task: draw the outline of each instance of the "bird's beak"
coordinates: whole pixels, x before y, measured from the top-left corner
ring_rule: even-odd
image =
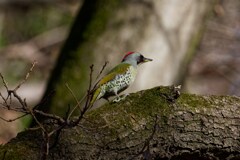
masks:
[[[153,60],[149,58],[145,58],[144,56],[143,63],[151,61],[153,61]]]

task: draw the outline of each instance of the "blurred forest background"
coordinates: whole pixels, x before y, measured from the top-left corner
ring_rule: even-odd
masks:
[[[138,90],[149,88],[159,85],[181,84],[185,92],[200,94],[232,95],[239,96],[240,76],[240,0],[217,0],[212,2],[204,0],[200,2],[189,0],[182,1],[172,0],[163,0],[153,3],[146,0],[130,0],[127,5],[119,9],[115,17],[114,15],[105,27],[106,29],[93,44],[90,48],[94,48],[91,55],[94,59],[85,58],[81,61],[90,61],[82,64],[86,67],[79,64],[79,72],[85,72],[89,75],[89,64],[96,64],[96,68],[100,68],[106,60],[110,62],[106,70],[108,70],[120,62],[124,52],[131,51],[138,51],[150,58],[154,58],[154,63],[147,66],[141,66],[138,81],[126,92],[134,92]],[[68,36],[75,19],[81,8],[83,1],[77,0],[38,0],[34,1],[28,0],[0,0],[0,71],[4,76],[10,86],[14,86],[20,82],[28,71],[33,61],[37,59],[37,64],[30,78],[19,90],[22,97],[26,97],[28,103],[33,105],[38,103],[41,100],[46,88],[52,70],[53,70],[64,43]],[[27,120],[8,123],[0,121],[0,144],[5,143],[11,138],[15,136],[17,132],[23,130]],[[19,114],[12,111],[0,110],[0,116],[9,119]],[[68,81],[69,85],[77,85],[81,82],[76,82]],[[4,87],[0,84],[0,90],[4,95]],[[161,17],[161,21],[157,23],[155,19]],[[83,89],[78,96],[82,96],[82,93],[87,90]],[[119,19],[124,20],[123,24],[119,23]],[[85,57],[90,55],[86,53]],[[73,91],[77,93],[78,89]],[[131,26],[127,21],[131,22]],[[140,28],[144,25],[144,29]],[[179,10],[175,9],[178,6]],[[167,41],[166,46],[164,41]],[[177,35],[179,39],[176,40]]]

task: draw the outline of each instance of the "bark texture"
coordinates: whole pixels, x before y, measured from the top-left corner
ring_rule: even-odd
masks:
[[[156,87],[152,89],[143,91],[132,94],[123,101],[116,104],[112,103],[103,106],[88,113],[78,127],[72,128],[65,128],[61,134],[57,144],[50,151],[49,159],[179,159],[221,159],[219,160],[227,159],[231,160],[240,158],[240,97],[218,96],[201,96],[189,94],[182,94],[178,98],[178,93],[174,87]],[[27,131],[21,133],[13,140],[4,146],[0,146],[0,159],[39,159],[41,151],[41,135],[39,131]]]

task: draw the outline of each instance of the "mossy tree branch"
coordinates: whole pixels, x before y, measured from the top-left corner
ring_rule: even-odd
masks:
[[[132,94],[123,101],[116,104],[112,103],[103,106],[87,113],[84,118],[78,126],[74,128],[64,128],[60,136],[55,145],[51,147],[48,159],[138,159],[142,158],[147,159],[157,159],[161,158],[178,159],[232,159],[240,158],[240,98],[227,96],[201,96],[189,94],[182,94],[178,98],[178,91],[173,87],[157,87],[152,89],[139,92]],[[39,159],[40,155],[42,137],[40,131],[26,131],[21,133],[12,141],[5,145],[0,147],[0,159]],[[57,139],[52,139],[52,145]]]

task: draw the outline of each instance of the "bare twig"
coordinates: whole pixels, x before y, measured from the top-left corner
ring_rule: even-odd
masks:
[[[91,90],[92,86],[92,81],[93,67],[94,67],[93,63],[90,67],[90,71],[89,82],[89,86],[87,92],[87,98],[84,108],[84,110],[87,110],[89,105],[89,103],[91,99],[91,92],[92,88]]]
[[[86,112],[89,107],[89,103],[91,99],[91,94],[92,88],[91,90],[92,82],[92,77],[93,69],[94,65],[91,65],[90,68],[89,82],[89,86],[87,91],[87,95],[86,99],[87,97],[85,105],[83,109],[83,112]]]
[[[4,85],[4,86],[8,92],[8,89],[9,91],[7,83],[4,78],[1,72],[0,75],[0,76]]]
[[[43,145],[42,148],[42,152],[43,154],[41,156],[41,160],[46,160],[49,153],[49,138],[50,138],[47,132],[46,132],[42,130],[43,140],[44,138],[44,143],[41,145]]]
[[[9,94],[11,95],[11,94],[16,98],[23,108],[25,110],[27,110],[27,106],[23,99],[17,94],[15,90],[9,90]]]
[[[101,75],[109,62],[107,61],[106,61],[103,66],[101,70],[98,75],[97,75],[95,84],[93,85],[92,90],[93,92],[95,90],[100,80],[98,80]]]
[[[0,96],[6,105],[7,105],[7,101],[4,96],[3,96],[1,92],[0,91]]]
[[[103,72],[109,62],[107,61],[106,61],[103,66],[96,78],[96,81],[98,79]]]
[[[32,64],[31,68],[30,69],[26,75],[23,81],[17,85],[15,89],[14,90],[14,91],[18,90],[21,86],[22,85],[26,82],[30,75],[33,70],[33,69],[35,66],[37,62],[38,61],[34,61]]]
[[[17,90],[27,81],[37,62],[35,60],[27,73],[24,79],[12,90],[10,90],[2,74],[0,72],[0,77],[5,88],[7,92],[8,93],[6,97],[0,92],[0,97],[3,101],[0,105],[3,109],[6,109],[14,111],[23,113],[24,114],[20,116],[13,119],[6,119],[0,116],[0,120],[2,120],[6,122],[11,122],[21,118],[27,115],[31,115],[36,123],[37,124],[37,128],[31,128],[28,130],[33,130],[40,129],[42,133],[43,138],[41,159],[46,159],[49,153],[49,145],[50,137],[56,133],[57,136],[59,136],[61,132],[62,129],[66,127],[73,127],[79,124],[79,123],[83,118],[85,114],[92,106],[90,103],[92,96],[92,94],[96,87],[98,83],[98,81],[92,88],[93,72],[93,65],[90,66],[89,84],[87,92],[81,100],[79,101],[73,91],[67,83],[65,85],[70,92],[76,102],[76,106],[71,110],[70,109],[67,113],[66,118],[63,118],[54,114],[48,113],[38,110],[38,106],[43,105],[47,99],[43,99],[39,104],[34,107],[29,107],[26,101],[26,99],[24,99],[18,95]],[[73,120],[69,120],[74,112],[78,107],[80,111],[80,114],[77,119]],[[44,123],[40,122],[35,115],[39,115],[47,119],[52,120]],[[11,104],[12,98],[15,98],[20,105],[20,107],[11,107]],[[103,72],[108,62],[107,63],[106,61],[97,77],[97,80]],[[50,129],[46,127],[48,123],[50,124],[54,124],[52,128]],[[81,104],[86,98],[86,101],[83,108],[81,108]],[[56,140],[54,143],[58,142]]]
[[[27,130],[33,131],[41,129],[38,125],[37,127],[27,128],[24,130],[29,131]]]
[[[53,114],[44,113],[44,112],[36,110],[35,108],[33,109],[29,107],[27,103],[25,97],[24,99],[20,97],[17,93],[17,90],[26,82],[30,75],[36,63],[36,61],[35,60],[32,64],[32,65],[25,77],[13,90],[10,90],[2,74],[0,72],[0,77],[2,80],[4,86],[8,94],[6,98],[0,92],[0,96],[3,101],[3,103],[0,103],[0,106],[4,109],[12,110],[15,111],[19,112],[24,113],[24,114],[20,116],[13,119],[6,119],[2,117],[0,117],[0,120],[2,120],[6,122],[11,122],[21,118],[27,115],[31,115],[37,124],[39,128],[40,129],[41,129],[43,136],[43,146],[42,159],[46,159],[47,156],[49,152],[49,139],[51,135],[57,131],[59,131],[67,124],[65,120],[62,118]],[[54,129],[48,133],[48,131],[42,123],[37,119],[36,114],[38,114],[43,116],[46,118],[52,119],[56,121],[52,123],[56,123],[60,126],[55,129]],[[16,107],[12,108],[10,107],[11,105],[12,97],[14,97],[19,103],[21,107],[17,108]]]
[[[12,100],[11,97],[10,93],[9,92],[9,88],[6,81],[5,80],[2,74],[0,72],[0,76],[2,80],[4,86],[8,94],[6,98],[2,96],[4,95],[0,94],[1,97],[6,105],[7,108],[10,109],[10,105]],[[7,100],[8,102],[8,98],[10,98],[10,103],[8,104]]]
[[[33,109],[28,108],[28,110],[30,113],[30,114],[38,125],[42,130],[42,131],[47,132],[43,125],[39,122],[34,113],[32,110]]]
[[[65,83],[65,85],[70,92],[73,97],[75,100],[77,104],[68,115],[67,120],[70,118],[77,107],[79,108],[80,112],[82,112],[81,107],[80,101],[81,102],[80,100],[79,102],[72,90],[69,86],[68,83]]]
[[[24,117],[28,115],[28,113],[26,113],[22,115],[12,119],[7,119],[0,117],[0,119],[6,122],[12,122]]]
[[[91,65],[90,68],[90,73],[89,78],[90,76],[89,86],[87,92],[86,98],[87,98],[84,106],[83,109],[82,109],[80,114],[76,121],[74,121],[72,122],[73,126],[74,126],[78,125],[81,120],[83,117],[85,113],[86,111],[87,113],[87,110],[91,108],[90,104],[91,96],[93,89],[91,89],[92,87],[91,82],[92,84],[92,77],[93,69],[94,65]],[[84,97],[85,99],[85,96]]]
[[[42,111],[38,110],[33,110],[33,112],[43,116],[46,118],[52,119],[57,121],[59,124],[62,124],[66,121],[64,119],[59,116],[52,114],[46,113]]]
[[[72,115],[78,106],[80,106],[80,105],[82,102],[87,96],[87,95],[86,93],[80,101],[76,101],[78,102],[69,114],[67,119],[69,119]],[[82,114],[83,110],[82,112],[82,108],[80,108],[80,114]]]

